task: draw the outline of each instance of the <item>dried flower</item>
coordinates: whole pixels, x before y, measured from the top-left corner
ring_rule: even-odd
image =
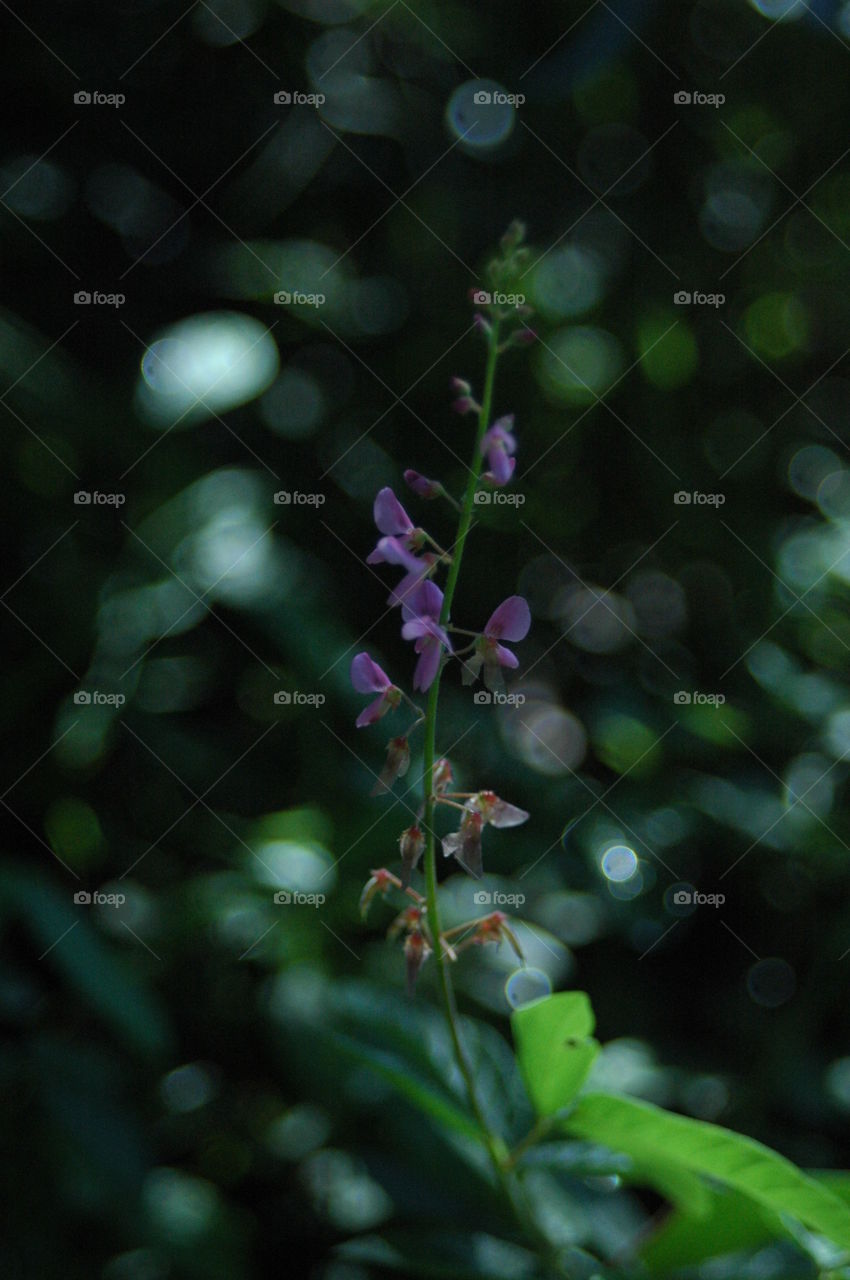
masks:
[[[401,885],[404,890],[409,886],[412,874],[419,861],[425,846],[425,839],[423,833],[417,825],[413,825],[402,833],[399,841],[402,863]]]
[[[409,769],[410,761],[410,751],[408,741],[405,736],[391,738],[388,744],[385,764],[370,794],[376,796],[390,790],[397,778],[405,775]]]

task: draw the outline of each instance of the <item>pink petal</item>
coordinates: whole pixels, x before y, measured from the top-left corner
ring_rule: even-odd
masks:
[[[386,535],[402,536],[411,532],[414,527],[410,518],[394,494],[391,488],[385,487],[380,490],[375,499],[373,510],[375,523],[380,532]]]
[[[493,639],[505,639],[515,642],[521,641],[528,633],[531,623],[530,609],[525,599],[515,594],[502,602],[493,613],[485,626],[484,634]],[[508,663],[504,665],[517,665]]]
[[[362,693],[383,692],[392,687],[392,683],[379,665],[364,651],[354,657],[350,669],[350,676],[351,682],[356,691]]]

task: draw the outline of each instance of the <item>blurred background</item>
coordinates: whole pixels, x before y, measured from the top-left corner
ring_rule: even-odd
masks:
[[[532,812],[528,824],[487,840],[488,889],[523,894],[518,928],[533,974],[518,980],[505,947],[465,956],[456,973],[461,1002],[490,1064],[481,1088],[503,1108],[508,1005],[517,984],[589,991],[607,1047],[596,1080],[758,1137],[807,1167],[846,1165],[850,1108],[848,863],[850,439],[850,6],[826,0],[600,0],[535,5],[333,0],[93,1],[3,6],[0,359],[5,522],[0,1014],[3,1020],[5,1276],[157,1280],[291,1275],[356,1280],[372,1274],[519,1275],[480,1167],[397,1093],[396,1061],[441,1079],[448,1071],[429,969],[411,1006],[386,904],[361,923],[356,899],[372,867],[395,864],[406,808],[367,795],[387,743],[383,727],[357,732],[347,666],[362,647],[408,688],[412,662],[384,601],[393,575],[368,570],[374,493],[411,466],[460,492],[473,428],[449,410],[452,374],[481,385],[483,353],[468,298],[510,219],[525,220],[532,257],[520,287],[537,312],[538,344],[501,362],[495,410],[517,414],[519,505],[479,507],[454,614],[474,628],[512,591],[528,597],[534,620],[513,686],[521,707],[477,707],[453,675],[444,682],[440,740],[464,789],[486,785]],[[567,1173],[542,1186],[578,1243],[610,1253],[633,1237],[648,1206]],[[403,499],[444,545],[452,540],[452,511]],[[469,917],[470,881],[449,873],[446,920]],[[284,891],[325,895],[321,907],[274,901]],[[440,1264],[409,1243],[426,1227]]]

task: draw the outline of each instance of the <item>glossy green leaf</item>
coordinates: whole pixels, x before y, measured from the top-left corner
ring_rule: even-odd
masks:
[[[582,992],[563,992],[547,996],[523,1006],[513,1013],[511,1021],[520,1067],[531,1099],[538,1114],[544,1116],[553,1114],[570,1103],[584,1082],[599,1050],[599,1043],[592,1037],[595,1021],[589,998]]]
[[[788,1213],[809,1228],[846,1247],[850,1247],[850,1209],[835,1195],[777,1153],[753,1140],[733,1133],[715,1125],[664,1112],[651,1104],[620,1096],[603,1094],[586,1094],[563,1123],[568,1131],[577,1136],[595,1141],[632,1156],[652,1183],[657,1170],[660,1190],[668,1182],[670,1166],[678,1166],[687,1173],[704,1175],[744,1194],[773,1213]]]

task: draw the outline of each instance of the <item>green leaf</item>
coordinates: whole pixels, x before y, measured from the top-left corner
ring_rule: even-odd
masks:
[[[483,1141],[482,1132],[474,1120],[450,1099],[437,1092],[431,1083],[418,1077],[411,1067],[385,1051],[368,1047],[341,1032],[333,1031],[331,1035],[335,1048],[356,1062],[372,1071],[388,1082],[415,1106],[442,1124],[479,1142]]]
[[[710,1258],[743,1251],[751,1253],[774,1240],[786,1236],[779,1217],[771,1214],[748,1195],[726,1188],[706,1188],[708,1203],[707,1211],[698,1216],[682,1209],[671,1215],[641,1250],[641,1259],[653,1275],[666,1276],[675,1270],[697,1265]]]
[[[530,1097],[537,1113],[542,1116],[552,1115],[569,1104],[583,1084],[599,1050],[599,1043],[590,1036],[596,1024],[588,996],[582,992],[563,992],[547,996],[523,1006],[514,1012],[511,1019],[519,1063]]]
[[[718,1126],[667,1113],[650,1104],[621,1096],[602,1094],[586,1094],[563,1123],[569,1133],[607,1145],[632,1156],[653,1183],[655,1170],[666,1184],[671,1165],[711,1178],[745,1195],[775,1214],[786,1213],[845,1247],[850,1247],[850,1209],[835,1195],[784,1158],[754,1140],[730,1132]]]

